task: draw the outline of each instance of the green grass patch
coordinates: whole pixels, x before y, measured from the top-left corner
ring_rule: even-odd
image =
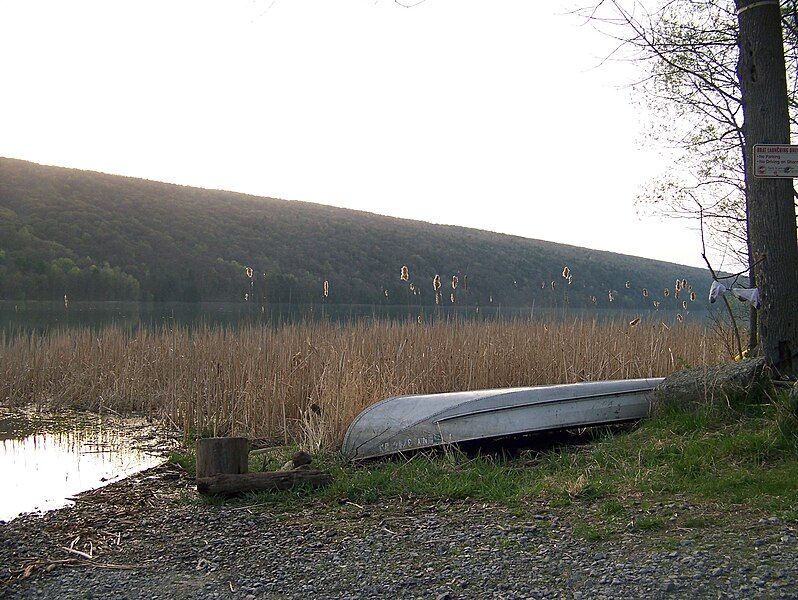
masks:
[[[694,529],[700,529],[712,527],[715,524],[713,519],[703,515],[696,515],[687,517],[681,522],[682,526],[687,528]]]
[[[621,520],[632,497],[649,504],[676,495],[698,502],[708,502],[723,506],[738,504],[784,514],[798,504],[798,426],[792,412],[785,409],[783,397],[776,400],[748,406],[743,410],[682,412],[671,410],[657,415],[634,429],[621,431],[604,428],[597,430],[589,443],[560,446],[515,457],[483,455],[470,457],[455,451],[350,465],[334,453],[317,455],[313,465],[333,473],[333,483],[319,490],[300,488],[286,492],[250,494],[245,500],[277,505],[311,502],[367,504],[393,498],[419,498],[433,500],[470,499],[522,506],[530,500],[544,500],[550,507],[591,506],[608,521]],[[251,471],[276,469],[289,459],[295,448],[277,448],[251,458]],[[636,519],[635,528],[642,531],[659,529],[666,524],[655,516]],[[174,454],[169,459],[193,473],[194,463],[191,455]],[[700,527],[698,521],[686,527]]]
[[[610,499],[602,502],[600,509],[603,514],[607,516],[613,516],[617,515],[622,514],[625,510],[624,506],[616,499]]]
[[[575,525],[574,524],[573,531],[574,536],[589,541],[600,541],[609,538],[609,533],[606,528],[600,527],[590,523],[582,522]]]
[[[641,515],[634,520],[634,527],[636,530],[643,531],[660,530],[665,528],[666,523],[664,518],[654,515]]]
[[[179,465],[181,467],[191,475],[195,475],[196,471],[196,459],[194,454],[189,452],[170,452],[168,458],[168,462]]]

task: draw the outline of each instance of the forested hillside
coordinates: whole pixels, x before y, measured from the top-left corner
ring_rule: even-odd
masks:
[[[641,307],[680,308],[691,303],[691,289],[698,293],[696,303],[703,308],[710,278],[702,270],[668,263],[460,227],[436,225],[308,203],[255,197],[237,193],[206,190],[0,158],[0,298],[7,299],[116,299],[145,300],[433,304],[437,301],[474,304]],[[686,280],[688,288],[676,290],[675,280]],[[432,284],[436,274],[442,283],[436,294]],[[402,266],[407,266],[407,278],[402,278]]]

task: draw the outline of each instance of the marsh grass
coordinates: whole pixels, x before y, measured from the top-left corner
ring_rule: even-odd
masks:
[[[135,332],[110,327],[96,334],[86,331],[2,339],[3,366],[0,393],[11,404],[35,402],[93,410],[106,408],[121,412],[137,411],[167,418],[190,435],[238,433],[285,443],[297,441],[311,449],[335,447],[349,422],[363,407],[390,395],[667,374],[677,363],[704,364],[719,358],[701,329],[666,330],[655,325],[631,331],[623,325],[578,321],[572,323],[517,321],[485,323],[454,322],[420,326],[406,323],[301,324],[272,328],[142,330]]]
[[[299,444],[311,451],[335,449],[353,417],[368,405],[392,395],[657,376],[665,375],[682,366],[711,364],[722,359],[722,351],[706,329],[694,323],[665,327],[657,321],[644,321],[631,328],[625,321],[507,319],[481,322],[456,320],[425,323],[386,321],[367,321],[344,324],[326,323],[300,323],[278,326],[167,328],[156,330],[109,327],[99,330],[65,330],[42,334],[0,335],[0,400],[11,405],[34,403],[96,411],[137,412],[165,420],[183,431],[188,439],[202,435],[242,435],[281,444]]]

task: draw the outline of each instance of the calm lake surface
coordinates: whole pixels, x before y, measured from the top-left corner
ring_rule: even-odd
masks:
[[[0,301],[0,330],[7,333],[32,331],[41,332],[56,329],[89,327],[96,328],[112,325],[134,328],[156,328],[178,325],[191,327],[201,325],[233,327],[256,324],[271,326],[300,321],[324,321],[345,322],[380,319],[407,320],[415,321],[420,317],[426,322],[442,319],[486,320],[513,317],[525,318],[534,317],[620,319],[649,316],[670,323],[676,320],[676,312],[662,311],[638,311],[603,309],[524,308],[491,306],[485,307],[468,306],[424,307],[389,305],[369,305],[277,304],[266,306],[250,303],[149,303],[127,302],[71,302],[67,305],[58,302],[12,301]],[[705,318],[706,312],[691,312],[684,315],[692,320]]]
[[[70,505],[73,495],[111,483],[137,472],[157,465],[165,461],[163,450],[165,442],[156,435],[155,427],[141,420],[81,414],[52,415],[27,411],[12,411],[0,408],[0,471],[3,477],[3,491],[0,495],[0,521],[6,521],[27,512],[40,512]]]

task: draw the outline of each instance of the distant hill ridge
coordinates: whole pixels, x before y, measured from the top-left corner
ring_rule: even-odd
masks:
[[[0,157],[0,299],[75,299],[107,300],[300,302],[420,304],[454,303],[488,305],[656,308],[682,309],[682,303],[692,304],[688,287],[677,291],[675,281],[684,279],[697,293],[697,302],[703,309],[710,276],[703,270],[675,264],[455,226],[438,225],[303,202],[258,197],[232,192],[207,190],[107,174],[40,165]],[[439,291],[432,289],[435,275],[441,277]],[[401,279],[401,266],[408,266],[408,280]]]

